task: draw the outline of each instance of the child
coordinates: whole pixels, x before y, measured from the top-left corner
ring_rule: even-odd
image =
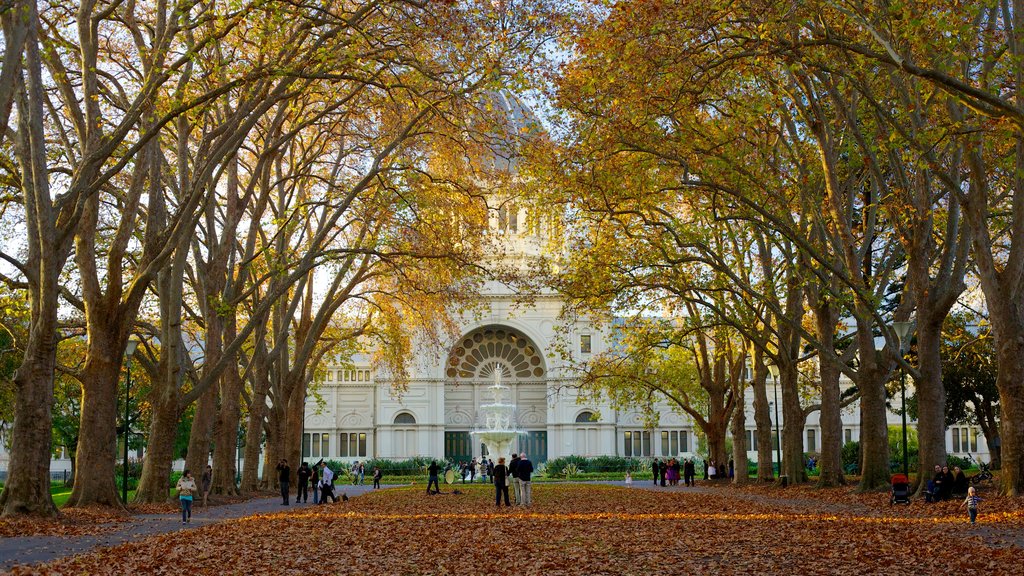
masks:
[[[977,496],[975,487],[970,487],[968,490],[968,494],[966,498],[962,503],[960,507],[964,507],[966,505],[968,510],[971,524],[975,524],[977,513],[977,503],[983,499]]]
[[[625,484],[628,489],[632,486],[632,479],[631,474],[627,471],[625,475]]]

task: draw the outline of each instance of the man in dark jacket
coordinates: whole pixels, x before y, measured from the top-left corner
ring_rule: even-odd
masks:
[[[436,493],[440,493],[438,475],[439,467],[436,461],[432,461],[428,468],[428,478],[427,495],[431,494],[431,485],[435,486]]]
[[[695,467],[692,459],[686,458],[684,465],[684,479],[686,486],[693,486],[695,479]]]
[[[519,457],[516,453],[512,453],[509,468],[509,472],[512,478],[512,481],[514,496],[517,506],[522,502],[521,485],[518,476]]]
[[[308,499],[308,485],[311,472],[307,462],[302,462],[297,472],[298,487],[297,488],[296,503],[305,503]]]
[[[532,478],[533,466],[525,452],[520,454],[517,468],[517,472],[520,485],[520,490],[522,497],[522,501],[517,503],[525,507],[532,506]]]
[[[652,473],[653,483],[655,486],[658,484],[659,474],[659,461],[656,457],[652,462],[651,466],[652,468]]]
[[[290,468],[285,459],[281,459],[276,468],[279,473],[279,481],[281,493],[283,500],[282,505],[289,505]]]
[[[668,466],[666,461],[661,461],[658,465],[658,480],[660,480],[660,485],[665,488],[666,482],[667,470]]]

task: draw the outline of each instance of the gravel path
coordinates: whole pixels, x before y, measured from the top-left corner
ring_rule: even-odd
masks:
[[[97,535],[69,536],[33,536],[0,538],[0,571],[5,571],[17,565],[43,563],[67,556],[88,552],[95,548],[112,546],[154,535],[189,529],[223,521],[258,514],[276,513],[287,509],[281,503],[279,498],[258,498],[239,503],[216,506],[208,508],[194,507],[191,524],[182,524],[180,513],[170,514],[152,514],[136,515],[128,522],[118,525],[118,529]],[[372,491],[372,485],[342,485],[336,485],[335,493],[339,496],[344,493],[352,497]],[[294,504],[290,507],[313,507],[312,501],[304,504]]]

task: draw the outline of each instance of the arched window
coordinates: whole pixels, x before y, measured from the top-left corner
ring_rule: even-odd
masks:
[[[576,423],[593,423],[595,419],[594,417],[594,413],[589,411],[582,411],[576,418]]]
[[[411,414],[406,412],[402,412],[395,416],[394,424],[415,424],[416,422],[415,417]]]

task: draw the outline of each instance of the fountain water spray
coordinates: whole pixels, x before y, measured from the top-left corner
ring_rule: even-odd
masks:
[[[506,401],[506,396],[510,396],[510,388],[501,383],[502,367],[496,364],[494,375],[494,384],[487,389],[491,392],[493,398],[492,402],[487,404],[481,404],[479,409],[482,416],[482,426],[477,430],[472,431],[471,434],[479,437],[481,442],[487,447],[488,457],[493,459],[497,464],[498,458],[502,457],[509,461],[512,443],[519,435],[527,433],[515,428],[515,404]]]

